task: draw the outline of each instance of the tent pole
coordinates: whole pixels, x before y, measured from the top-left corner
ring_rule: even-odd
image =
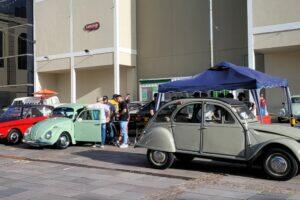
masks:
[[[155,111],[157,111],[159,109],[162,97],[162,93],[158,93],[158,96],[157,101],[155,107]]]

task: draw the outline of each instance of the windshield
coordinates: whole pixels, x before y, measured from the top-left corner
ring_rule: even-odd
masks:
[[[240,118],[240,119],[245,120],[256,120],[256,119],[254,115],[249,109],[248,107],[244,106],[234,106],[233,108],[234,112],[236,112]]]
[[[74,110],[73,108],[63,107],[58,107],[60,108],[56,108],[53,110],[52,117],[64,117],[72,119],[74,114]]]
[[[1,115],[1,118],[16,118],[21,117],[22,111],[22,107],[9,107],[11,108],[7,108],[9,109]]]
[[[294,97],[290,100],[292,100],[292,103],[300,103],[300,97]]]

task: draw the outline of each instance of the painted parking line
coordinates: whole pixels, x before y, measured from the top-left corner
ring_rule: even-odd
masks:
[[[0,153],[0,158],[12,159],[17,160],[27,161],[36,162],[48,163],[55,164],[59,164],[64,165],[70,167],[77,167],[94,169],[98,169],[112,171],[125,172],[129,173],[146,175],[160,177],[175,179],[187,180],[195,180],[196,178],[181,176],[165,174],[156,173],[152,172],[147,172],[135,170],[126,169],[116,168],[112,168],[96,166],[89,165],[76,163],[72,163],[59,161],[48,160],[42,159],[37,159],[19,156],[13,155],[1,155]]]

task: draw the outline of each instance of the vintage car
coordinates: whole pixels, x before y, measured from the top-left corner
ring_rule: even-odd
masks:
[[[291,104],[292,112],[292,113],[296,120],[300,121],[300,95],[295,95],[291,97],[291,101],[292,105]],[[291,116],[288,115],[287,109],[287,105],[284,103],[282,103],[283,107],[280,110],[278,114],[278,122],[289,122]]]
[[[79,104],[66,104],[58,107],[53,110],[51,118],[36,124],[36,125],[31,128],[27,129],[24,137],[23,142],[28,144],[32,146],[49,146],[54,145],[60,149],[65,149],[70,145],[79,142],[100,142],[101,140],[100,119],[99,121],[100,114],[100,110],[88,109],[83,105]]]
[[[231,99],[185,99],[178,101],[173,101],[161,107],[145,128],[143,133],[137,142],[136,147],[143,147],[148,149],[147,153],[147,157],[149,161],[154,168],[165,169],[171,166],[175,157],[180,161],[191,161],[195,157],[200,157],[218,160],[241,162],[250,166],[259,164],[270,177],[279,180],[287,180],[297,175],[300,158],[300,130],[294,128],[277,125],[265,125],[258,123],[255,117],[249,110],[244,103]]]
[[[22,141],[22,138],[26,130],[33,125],[39,122],[40,121],[44,120],[50,115],[53,108],[53,107],[49,106],[37,105],[23,105],[19,106],[12,106],[7,109],[0,117],[0,139],[4,140],[9,144],[16,144]]]

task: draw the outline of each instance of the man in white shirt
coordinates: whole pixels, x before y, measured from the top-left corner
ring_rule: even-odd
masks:
[[[97,98],[96,101],[98,103],[88,105],[87,107],[93,109],[95,109],[100,110],[100,114],[99,119],[100,117],[101,131],[101,144],[100,148],[104,148],[104,146],[106,139],[106,122],[107,124],[110,120],[110,109],[108,105],[104,104],[102,98]],[[96,145],[93,146],[96,147]]]

